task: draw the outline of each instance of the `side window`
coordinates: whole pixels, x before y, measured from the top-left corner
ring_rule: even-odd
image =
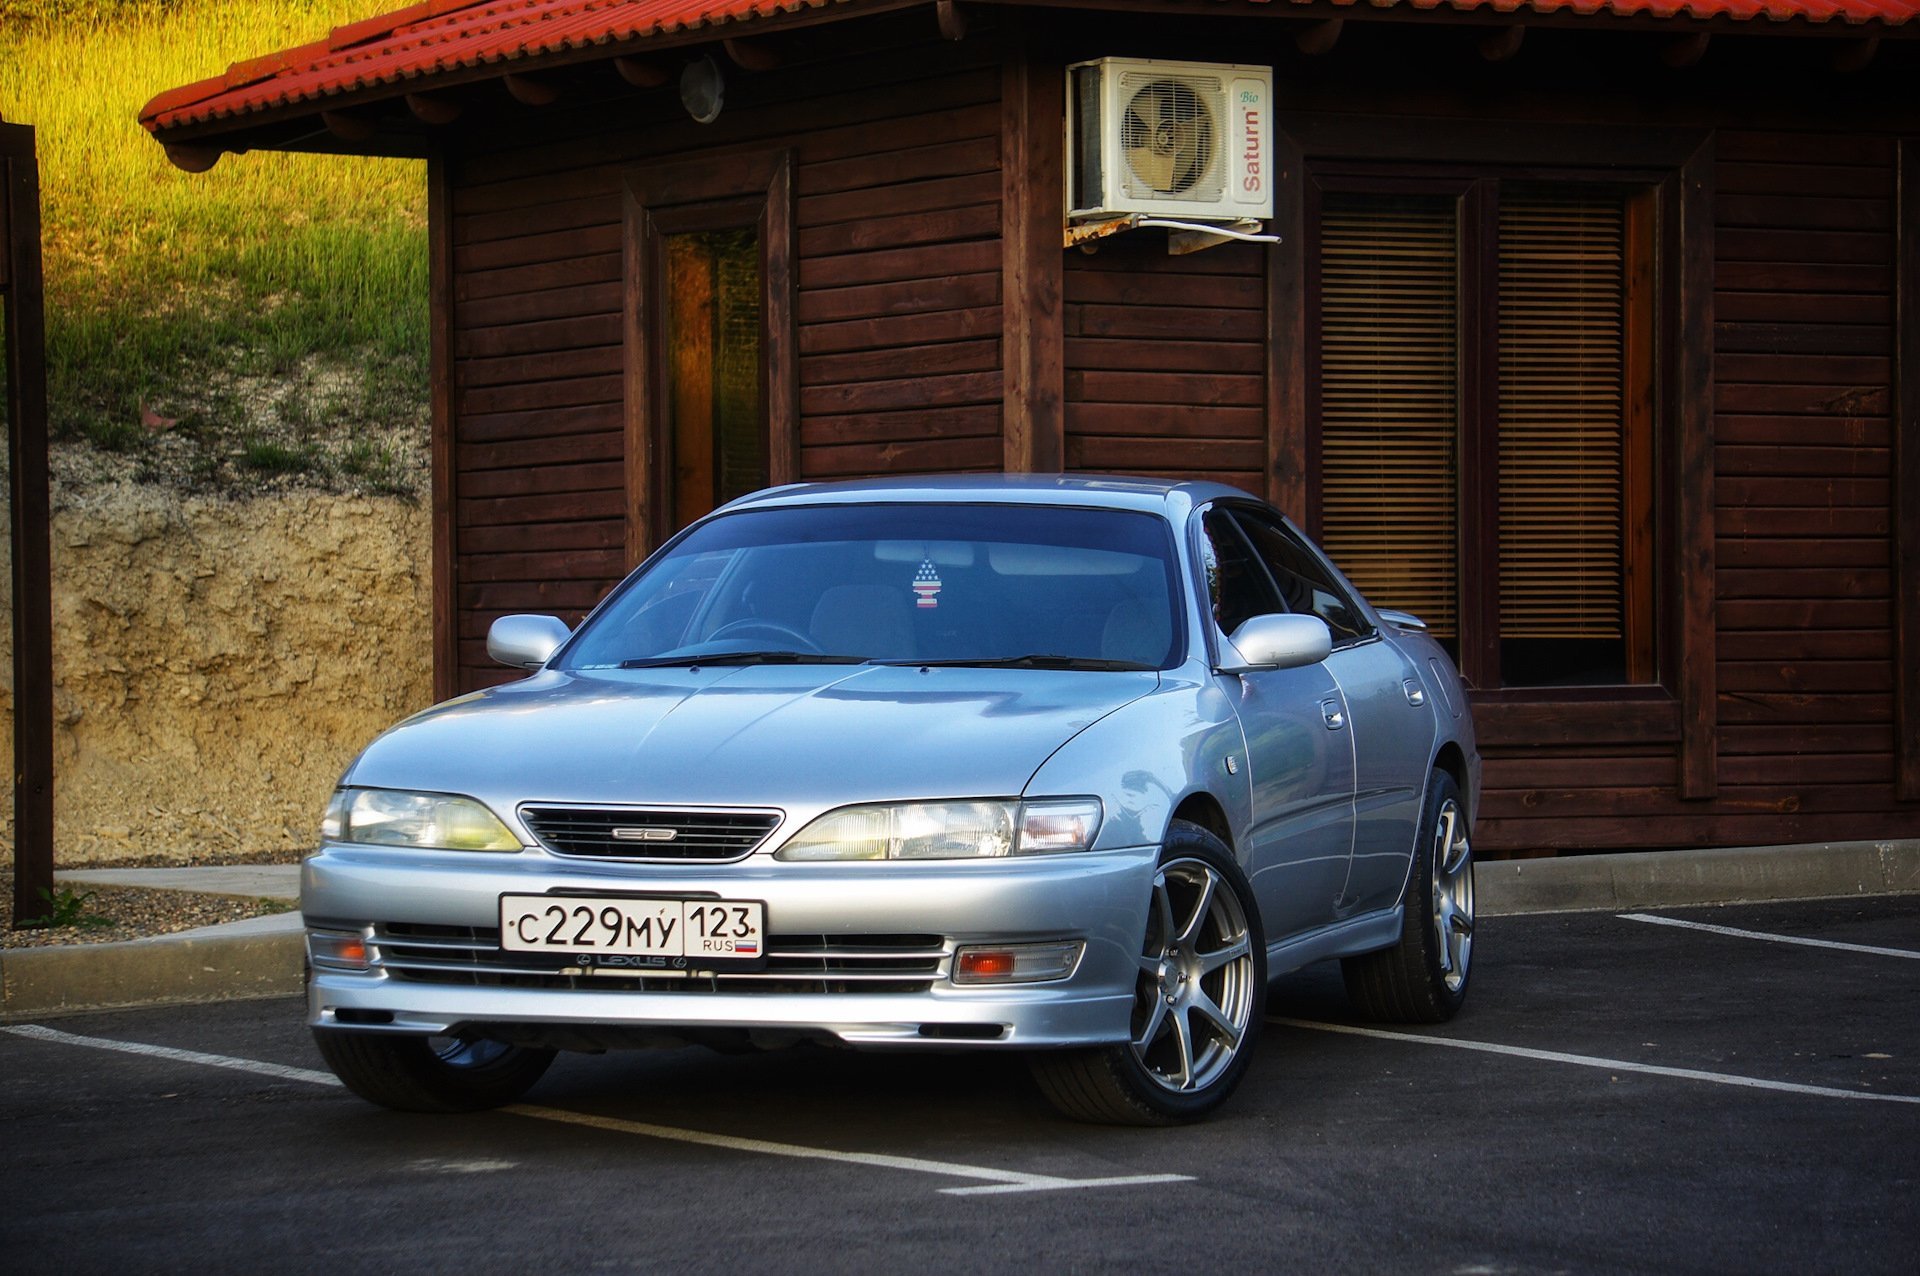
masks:
[[[1232,519],[1218,508],[1203,515],[1201,549],[1210,605],[1216,624],[1223,634],[1230,635],[1250,616],[1286,610]]]
[[[1240,510],[1235,517],[1280,590],[1287,611],[1317,615],[1331,630],[1335,646],[1352,642],[1371,634],[1370,626],[1318,560],[1285,526],[1255,513]]]

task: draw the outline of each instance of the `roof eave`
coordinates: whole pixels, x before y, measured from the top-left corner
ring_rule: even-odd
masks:
[[[348,142],[310,125],[321,111],[347,111],[395,102],[409,94],[459,89],[531,69],[560,70],[606,60],[641,49],[662,51],[712,42],[734,27],[769,33],[932,5],[932,0],[802,0],[809,7],[768,15],[749,14],[658,30],[613,34],[561,48],[516,51],[492,58],[476,57],[436,71],[405,70],[364,83],[307,92],[235,111],[217,108],[195,116],[194,109],[239,89],[269,81],[299,58],[374,44],[407,24],[474,6],[484,0],[429,0],[405,10],[335,29],[328,39],[234,65],[228,73],[160,93],[139,112],[142,125],[163,145],[186,148],[315,150],[356,154],[424,154],[431,144],[431,126],[403,122],[366,142]],[[1454,9],[1449,0],[1379,9],[1360,0],[1278,0],[1262,6],[1228,0],[968,0],[984,7],[1195,15],[1197,8],[1244,21],[1316,22],[1339,17],[1357,22],[1511,26],[1625,32],[1846,39],[1920,38],[1920,22],[1863,21],[1842,15],[1751,18],[1637,15],[1566,11],[1541,13],[1510,3],[1470,9]]]

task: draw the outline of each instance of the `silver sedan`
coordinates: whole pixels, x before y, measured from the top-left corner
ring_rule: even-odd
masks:
[[[558,1051],[679,1044],[1025,1050],[1043,1091],[1070,1117],[1133,1124],[1192,1120],[1222,1103],[1246,1071],[1271,975],[1339,957],[1355,1002],[1372,1017],[1431,1022],[1451,1017],[1466,996],[1473,937],[1471,826],[1480,769],[1464,692],[1449,658],[1412,616],[1375,610],[1300,532],[1271,508],[1225,486],[1126,479],[980,477],[785,487],[738,500],[675,536],[571,632],[555,617],[507,616],[493,625],[488,650],[529,677],[431,708],[381,735],[344,774],[302,878],[310,964],[309,1019],[326,1062],[360,1096],[400,1110],[467,1110],[514,1101]]]

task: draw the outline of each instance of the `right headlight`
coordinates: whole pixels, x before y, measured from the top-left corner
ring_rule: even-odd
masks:
[[[323,840],[384,846],[472,851],[520,851],[523,845],[486,806],[465,796],[368,788],[342,788],[335,791],[321,824]]]
[[[1102,816],[1101,803],[1094,797],[1029,801],[986,800],[876,804],[845,807],[823,814],[786,842],[774,856],[781,861],[825,861],[986,858],[1087,850],[1094,842]]]

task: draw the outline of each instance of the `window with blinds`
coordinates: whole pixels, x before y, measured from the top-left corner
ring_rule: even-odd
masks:
[[[1499,209],[1498,537],[1502,682],[1509,685],[1558,681],[1555,673],[1600,667],[1624,670],[1624,554],[1623,497],[1626,390],[1626,216],[1623,196],[1510,187],[1503,189]]]
[[[1634,382],[1650,364],[1652,325],[1635,295],[1652,273],[1647,221],[1633,216],[1633,194],[1605,186],[1507,183],[1477,178],[1435,195],[1341,190],[1323,193],[1318,217],[1318,347],[1315,364],[1321,470],[1318,534],[1371,601],[1420,614],[1480,687],[1638,683],[1653,680],[1651,600],[1635,593],[1650,575],[1647,554],[1650,485],[1641,471],[1647,425]]]
[[[1328,196],[1321,223],[1321,544],[1369,599],[1418,614],[1443,641],[1458,633],[1458,289],[1456,200],[1443,197]]]

